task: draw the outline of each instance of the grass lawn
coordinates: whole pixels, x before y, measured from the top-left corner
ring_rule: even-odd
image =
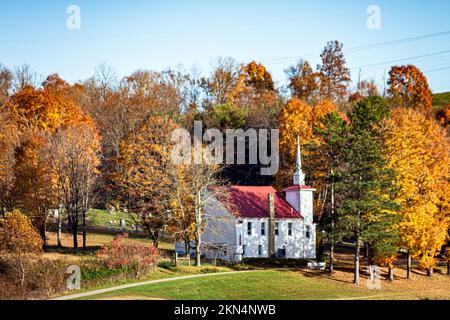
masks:
[[[56,237],[56,233],[52,232],[48,232],[47,235],[50,248],[48,253],[44,253],[47,257],[63,257],[76,259],[90,256],[94,254],[102,245],[109,244],[117,235],[108,233],[88,232],[87,237],[87,243],[88,249],[85,253],[81,250],[82,240],[82,235],[78,234],[78,242],[80,247],[79,252],[76,256],[72,254],[73,242],[72,235],[68,233],[62,233],[62,241],[63,249],[56,249],[57,242]],[[159,242],[159,248],[163,254],[164,253],[174,249],[174,244],[166,242]],[[152,243],[150,240],[143,236],[137,235],[131,235],[128,241],[137,241],[150,244]]]
[[[447,92],[443,93],[433,94],[433,106],[435,110],[440,110],[445,106],[450,104],[450,92]]]
[[[117,211],[111,211],[95,209],[90,209],[87,213],[86,217],[88,225],[92,226],[103,227],[107,228],[120,230],[120,220],[123,219],[125,220],[127,228],[131,228],[133,222],[129,214],[123,212]]]
[[[413,282],[409,280],[399,280],[391,284],[383,281],[381,290],[370,290],[365,287],[365,278],[360,287],[356,287],[338,274],[332,278],[321,272],[311,272],[304,270],[262,270],[239,274],[219,275],[209,278],[188,279],[131,288],[87,298],[88,299],[110,299],[117,300],[138,299],[209,300],[228,300],[232,299],[239,300],[310,300],[341,299],[385,299],[389,300],[416,299],[450,299],[450,276],[436,275],[434,279],[421,279]],[[414,283],[414,288],[409,287]]]

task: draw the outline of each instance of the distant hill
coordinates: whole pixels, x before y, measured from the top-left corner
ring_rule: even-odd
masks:
[[[435,110],[439,110],[443,108],[444,106],[449,105],[450,105],[450,92],[445,92],[447,93],[443,93],[433,94],[433,106]]]

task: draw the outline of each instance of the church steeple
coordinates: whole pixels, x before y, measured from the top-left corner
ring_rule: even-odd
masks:
[[[298,134],[297,136],[297,149],[296,166],[296,170],[294,176],[294,185],[298,186],[300,185],[304,185],[305,183],[305,177],[302,170],[301,152],[300,143],[300,139]]]

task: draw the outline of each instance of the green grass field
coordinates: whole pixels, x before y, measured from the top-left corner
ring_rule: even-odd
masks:
[[[171,282],[141,286],[90,297],[88,299],[136,300],[155,299],[186,300],[290,300],[317,300],[340,299],[385,299],[389,300],[408,299],[450,299],[450,293],[447,289],[427,291],[421,290],[417,292],[408,290],[403,286],[398,286],[383,284],[382,290],[370,290],[366,288],[364,280],[360,287],[356,287],[349,282],[338,279],[332,279],[325,276],[314,276],[300,271],[282,270],[266,270],[237,274],[229,274],[217,275],[213,277],[182,280]]]
[[[450,92],[447,92],[443,93],[433,94],[433,106],[435,110],[439,110],[443,108],[445,106],[450,104]]]
[[[92,209],[88,211],[86,216],[88,225],[93,226],[109,228],[114,229],[120,229],[120,219],[124,219],[128,229],[132,226],[133,222],[129,214],[122,212],[118,211],[110,212],[106,210]]]

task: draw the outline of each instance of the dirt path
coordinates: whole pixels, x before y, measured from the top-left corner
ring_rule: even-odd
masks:
[[[83,298],[97,295],[116,291],[120,290],[125,289],[147,285],[155,284],[174,281],[190,279],[199,278],[210,277],[224,275],[230,275],[234,274],[243,273],[256,272],[252,270],[253,271],[242,271],[222,272],[207,274],[194,275],[184,276],[148,281],[123,285],[101,289],[86,292],[75,294],[63,296],[51,299],[52,300],[70,300]]]

